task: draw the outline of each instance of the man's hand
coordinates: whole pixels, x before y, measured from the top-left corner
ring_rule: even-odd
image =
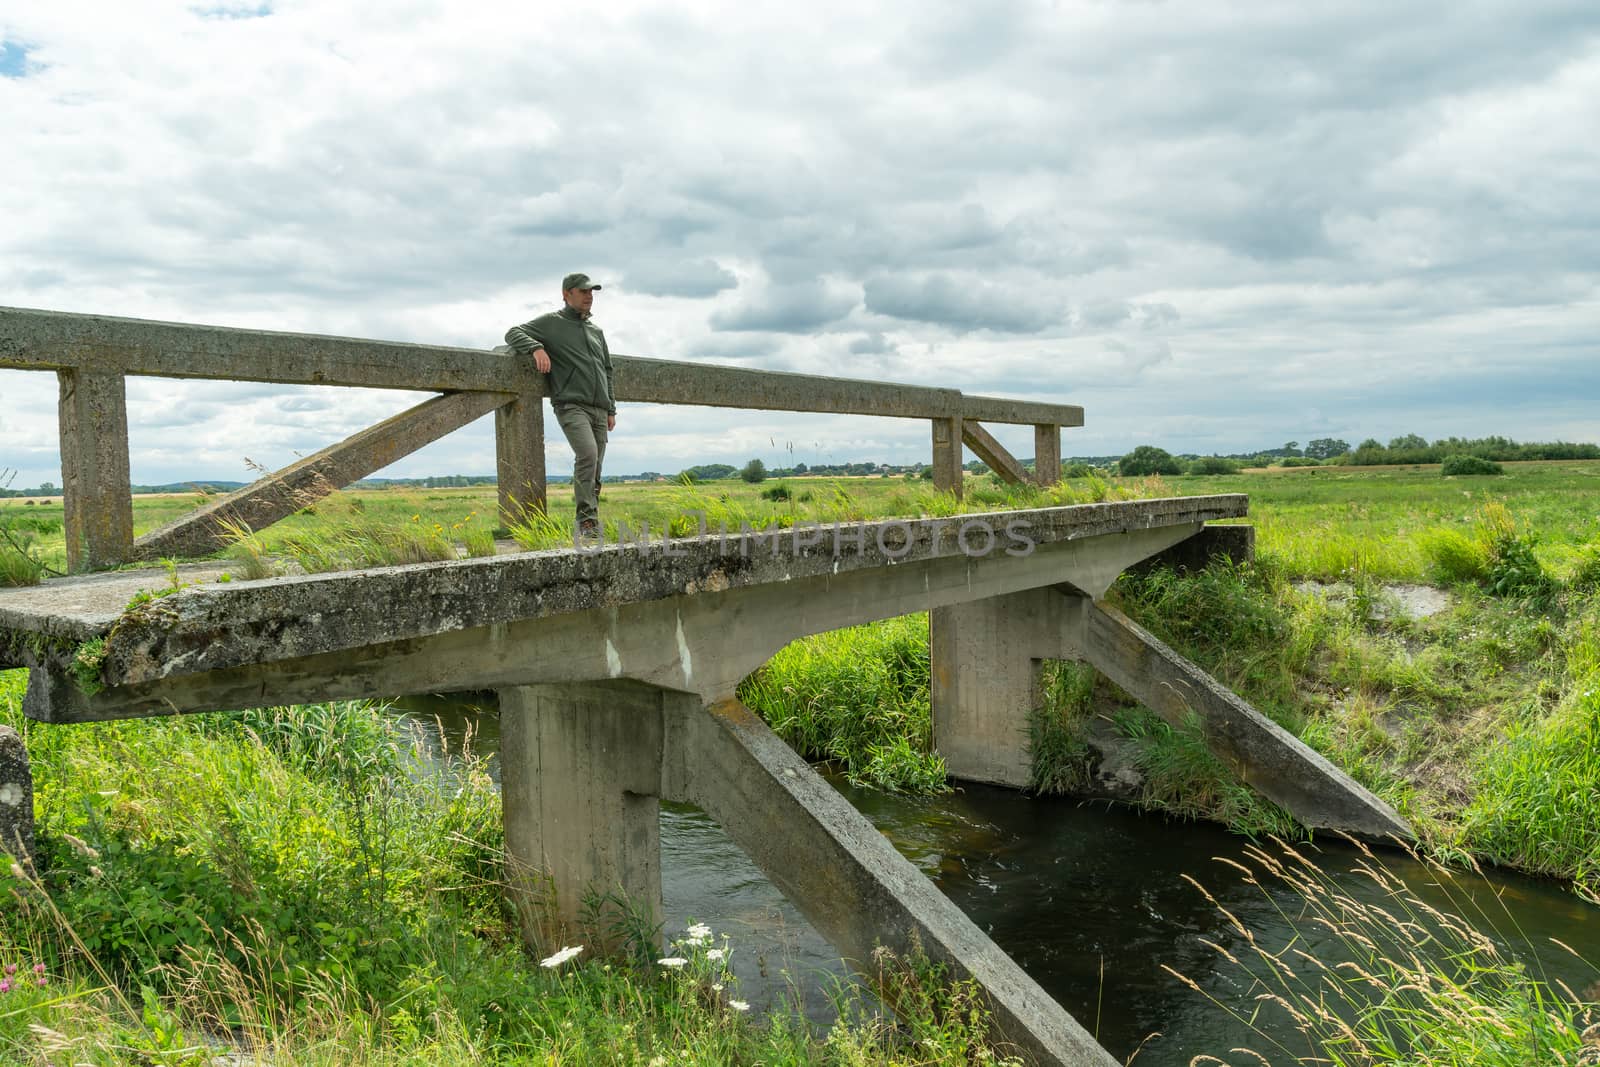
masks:
[[[542,347],[536,349],[531,353],[536,369],[542,373],[549,373],[551,369],[551,364],[550,359],[546,351]]]
[[[607,426],[608,432],[615,430],[616,418],[615,414],[608,414],[607,421]]]

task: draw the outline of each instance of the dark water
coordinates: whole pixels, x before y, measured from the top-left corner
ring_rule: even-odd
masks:
[[[899,797],[835,783],[841,791],[962,909],[1122,1061],[1139,1048],[1137,1067],[1179,1067],[1201,1052],[1222,1055],[1235,1046],[1253,1047],[1278,1063],[1289,1059],[1267,1043],[1274,1038],[1300,1054],[1309,1051],[1277,1011],[1262,1013],[1263,1038],[1161,969],[1170,965],[1222,1001],[1248,1015],[1254,1006],[1240,972],[1201,941],[1208,938],[1242,957],[1242,937],[1183,875],[1196,878],[1263,943],[1280,948],[1296,928],[1305,935],[1296,947],[1336,956],[1332,936],[1304,921],[1302,898],[1263,879],[1264,891],[1216,856],[1247,864],[1249,842],[1211,825],[1173,822],[1120,809],[972,785],[939,799]],[[824,1023],[832,1016],[827,991],[848,976],[832,950],[711,820],[695,809],[663,806],[663,889],[670,935],[696,920],[731,936],[741,996],[760,1009],[793,997],[813,1020]],[[1586,960],[1600,961],[1600,912],[1556,884],[1509,874],[1449,876],[1387,849],[1378,857],[1414,897],[1445,912],[1463,915],[1533,973],[1580,991],[1600,978]],[[483,705],[440,698],[405,702],[406,714],[441,725],[447,741],[474,727],[478,752],[497,751],[497,725],[490,696]],[[1362,854],[1340,842],[1319,839],[1314,857],[1341,893],[1394,910],[1394,902],[1366,875],[1351,872]],[[1578,952],[1582,960],[1552,943],[1554,937]]]

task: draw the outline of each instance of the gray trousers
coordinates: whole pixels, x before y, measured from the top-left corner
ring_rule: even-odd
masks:
[[[573,479],[577,521],[580,525],[598,521],[598,499],[602,463],[608,437],[607,425],[608,413],[606,409],[585,404],[566,402],[552,405],[556,417],[574,453],[575,459]]]

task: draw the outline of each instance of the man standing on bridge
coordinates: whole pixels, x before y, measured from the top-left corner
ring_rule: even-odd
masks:
[[[536,369],[548,377],[552,407],[576,458],[573,477],[578,537],[589,538],[600,536],[598,504],[602,462],[610,430],[615,429],[616,411],[612,362],[603,332],[590,320],[595,292],[602,288],[583,273],[570,273],[561,281],[564,307],[507,330],[506,342],[518,355],[531,355]]]

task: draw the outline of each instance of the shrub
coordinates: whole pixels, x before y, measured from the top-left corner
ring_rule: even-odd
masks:
[[[763,461],[758,458],[752,458],[740,472],[740,476],[745,483],[755,484],[765,480],[767,473]]]
[[[1100,473],[1095,467],[1085,462],[1079,461],[1070,464],[1063,469],[1063,478],[1084,478],[1097,477]]]
[[[1498,463],[1473,455],[1456,454],[1447,457],[1442,461],[1441,474],[1447,477],[1467,475],[1500,475],[1504,473],[1503,467]]]
[[[1183,473],[1183,467],[1170,453],[1158,447],[1142,444],[1120,459],[1117,464],[1118,474],[1125,477],[1136,476],[1146,476],[1155,474],[1176,475]]]
[[[792,493],[789,487],[781,482],[762,491],[761,497],[771,501],[782,502],[791,500]]]
[[[1237,461],[1216,456],[1198,457],[1188,465],[1187,473],[1191,475],[1228,475],[1238,473],[1240,466]]]
[[[1322,465],[1321,461],[1313,458],[1298,456],[1286,456],[1281,459],[1278,464],[1281,467],[1289,468],[1298,467],[1314,467]]]
[[[1479,541],[1456,530],[1442,528],[1424,531],[1419,538],[1422,551],[1431,563],[1438,579],[1447,583],[1464,582],[1481,582],[1487,577],[1489,560],[1486,546]]]

